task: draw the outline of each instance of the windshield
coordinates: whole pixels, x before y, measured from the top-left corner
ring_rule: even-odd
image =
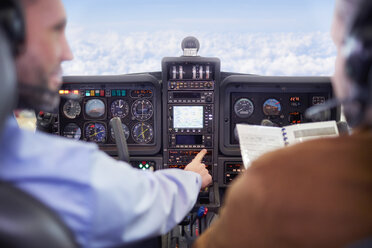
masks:
[[[157,71],[161,71],[161,58],[169,56],[182,56],[180,45],[183,38],[190,35],[197,37],[201,44],[199,55],[207,57],[220,57],[222,71],[274,76],[329,76],[333,74],[336,52],[329,33],[332,17],[334,0],[223,0],[184,1],[172,0],[137,0],[133,1],[121,0],[64,0],[69,22],[67,29],[68,38],[75,57],[73,61],[64,63],[64,75],[97,75],[120,74]]]

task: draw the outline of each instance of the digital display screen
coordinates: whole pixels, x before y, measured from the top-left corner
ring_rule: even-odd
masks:
[[[201,145],[203,140],[202,135],[176,135],[176,144],[179,145]]]
[[[297,107],[301,106],[301,98],[297,96],[293,96],[295,97],[290,97],[290,105],[293,107]]]
[[[302,116],[300,112],[291,112],[293,113],[289,113],[289,122],[292,124],[300,124],[302,121]]]
[[[134,90],[132,91],[131,92],[131,97],[135,98],[146,97],[151,97],[153,94],[154,93],[150,90]]]
[[[174,106],[173,109],[173,127],[176,129],[193,129],[202,128],[204,127],[203,122],[203,106]]]
[[[176,99],[184,99],[182,98],[191,99],[197,99],[201,98],[201,94],[199,93],[179,93],[177,92],[173,94],[173,97]]]

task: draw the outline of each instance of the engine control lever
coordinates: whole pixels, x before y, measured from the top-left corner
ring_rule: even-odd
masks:
[[[46,112],[40,111],[37,116],[37,121],[36,126],[37,130],[47,133],[53,133],[53,127],[57,119],[57,114],[48,113]]]

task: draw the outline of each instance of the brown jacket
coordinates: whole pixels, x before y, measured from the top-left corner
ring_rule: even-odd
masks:
[[[247,247],[340,247],[358,240],[372,236],[372,131],[365,130],[357,132],[351,136],[315,140],[292,146],[264,155],[254,162],[250,168],[234,182],[228,191],[224,206],[221,210],[220,217],[195,243],[194,248]]]

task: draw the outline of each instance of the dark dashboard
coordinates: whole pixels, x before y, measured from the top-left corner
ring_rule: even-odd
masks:
[[[122,121],[126,140],[132,155],[154,155],[160,152],[160,148],[161,122],[159,118],[161,115],[161,90],[159,82],[156,78],[150,75],[137,75],[135,76],[128,75],[124,76],[103,76],[73,77],[65,77],[63,87],[60,91],[60,94],[75,94],[79,96],[78,100],[68,99],[62,98],[59,110],[59,124],[58,133],[63,136],[74,139],[97,143],[102,149],[112,155],[117,153],[113,131],[108,122],[114,117],[119,117]]]
[[[332,86],[328,77],[272,77],[248,75],[220,71],[220,62],[219,58],[185,57],[169,57],[162,59],[162,72],[111,76],[65,76],[60,95],[72,94],[80,97],[75,100],[62,99],[59,109],[58,121],[55,128],[59,135],[74,139],[97,143],[102,150],[113,156],[118,156],[110,121],[114,116],[121,119],[133,166],[142,169],[184,168],[201,149],[206,148],[208,152],[203,161],[213,176],[215,183],[220,187],[225,187],[239,174],[242,165],[238,141],[236,135],[236,124],[245,123],[258,125],[279,126],[317,121],[304,117],[305,110],[309,107],[323,103],[332,97]],[[340,120],[340,109],[333,109],[325,113],[322,120]]]

